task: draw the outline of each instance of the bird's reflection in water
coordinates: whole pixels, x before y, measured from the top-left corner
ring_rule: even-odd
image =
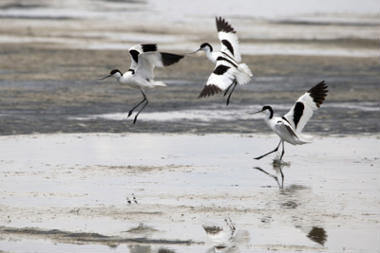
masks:
[[[258,170],[274,179],[277,183],[281,191],[279,195],[280,196],[279,201],[281,209],[296,209],[300,205],[305,205],[304,199],[310,199],[311,192],[308,187],[300,185],[290,185],[284,189],[284,176],[283,169],[285,166],[289,166],[289,164],[283,163],[276,163],[274,160],[272,169],[274,170],[276,174],[273,174],[259,167],[254,167],[254,169]],[[294,213],[291,218],[298,223],[295,224],[295,227],[302,230],[306,235],[309,239],[323,246],[327,239],[327,233],[322,227],[318,226],[310,226],[310,224],[314,224],[317,222],[314,220],[308,220],[304,217],[300,218]],[[281,184],[278,175],[280,174],[281,178]],[[318,224],[320,224],[321,220],[318,220]]]
[[[323,228],[319,227],[312,227],[312,228],[308,234],[307,235],[308,238],[317,243],[318,243],[323,246],[327,239],[327,234],[325,230]]]
[[[276,175],[269,172],[260,167],[255,167],[253,168],[273,178],[276,182],[280,189],[283,189],[284,185],[284,177],[283,168],[290,165],[288,164],[290,163],[280,162],[280,163],[275,160],[274,160],[272,164],[272,169],[275,171]],[[279,174],[281,177],[281,183],[277,175]]]
[[[249,232],[245,230],[237,230],[235,225],[229,217],[224,220],[225,224],[223,226],[215,225],[202,225],[211,242],[212,246],[206,251],[207,253],[216,252],[231,253],[235,253],[240,251],[239,247],[243,246],[248,245],[250,239]]]

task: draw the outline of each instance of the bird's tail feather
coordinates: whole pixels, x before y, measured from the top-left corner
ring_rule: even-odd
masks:
[[[236,78],[239,84],[245,84],[249,82],[253,75],[251,71],[247,65],[243,63],[238,65],[238,71],[236,75]]]
[[[161,81],[156,81],[152,82],[153,87],[154,86],[165,87],[167,86],[167,84]]]
[[[313,141],[313,136],[309,135],[303,134],[298,133],[298,138],[301,143],[302,141],[302,145],[303,144],[309,143]]]

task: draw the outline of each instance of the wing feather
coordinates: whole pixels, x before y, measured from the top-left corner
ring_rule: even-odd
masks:
[[[308,141],[303,139],[303,137],[301,134],[294,130],[294,128],[285,120],[280,119],[274,124],[273,129],[281,138],[282,139],[294,145],[307,143]]]
[[[298,99],[287,114],[284,115],[284,117],[289,123],[293,129],[296,129],[297,133],[301,133],[303,129],[309,120],[312,116],[314,111],[318,109],[325,99],[327,95],[328,90],[325,81],[322,81],[309,90],[301,96]]]
[[[200,94],[199,97],[203,97],[210,96],[225,90],[233,83],[236,78],[237,69],[236,68],[231,62],[224,60],[218,60],[214,69],[214,70],[209,77],[206,84]]]
[[[241,61],[241,57],[239,49],[239,44],[237,35],[235,30],[234,29],[224,18],[220,17],[216,17],[216,24],[218,33],[218,37],[221,43],[221,51],[228,54],[229,55],[235,59],[235,61],[239,63]]]
[[[162,67],[171,65],[177,62],[185,56],[169,53],[165,53],[157,51],[157,44],[139,44],[130,48],[129,52],[131,56],[131,64],[130,69],[136,70],[136,74],[145,79],[153,79],[154,75],[153,71],[155,67]]]

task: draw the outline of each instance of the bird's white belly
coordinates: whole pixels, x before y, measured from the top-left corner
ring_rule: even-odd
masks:
[[[131,88],[138,89],[146,87],[150,87],[149,82],[140,78],[126,78],[124,79],[120,79],[120,84],[127,87]]]
[[[276,119],[274,120],[268,123],[268,124],[275,133],[284,141],[289,143],[293,145],[298,145],[306,143],[300,139],[297,133],[293,129],[294,133],[293,135],[285,126],[286,123],[281,124],[275,123],[281,121],[281,119]]]

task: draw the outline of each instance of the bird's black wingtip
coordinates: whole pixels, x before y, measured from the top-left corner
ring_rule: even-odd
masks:
[[[201,92],[198,97],[199,98],[211,96],[218,93],[222,91],[223,90],[218,87],[218,86],[212,84],[210,85],[206,85]]]
[[[143,52],[153,52],[157,51],[157,44],[141,44],[141,49],[142,47]]]
[[[313,87],[308,91],[313,100],[318,108],[319,108],[321,104],[323,104],[328,92],[328,87],[325,81],[323,80]]]
[[[169,53],[161,53],[162,61],[164,66],[168,66],[178,62],[183,58],[184,58],[184,55],[181,55]]]
[[[220,32],[232,33],[236,33],[236,32],[232,26],[222,17],[216,17],[216,21],[217,31]]]

